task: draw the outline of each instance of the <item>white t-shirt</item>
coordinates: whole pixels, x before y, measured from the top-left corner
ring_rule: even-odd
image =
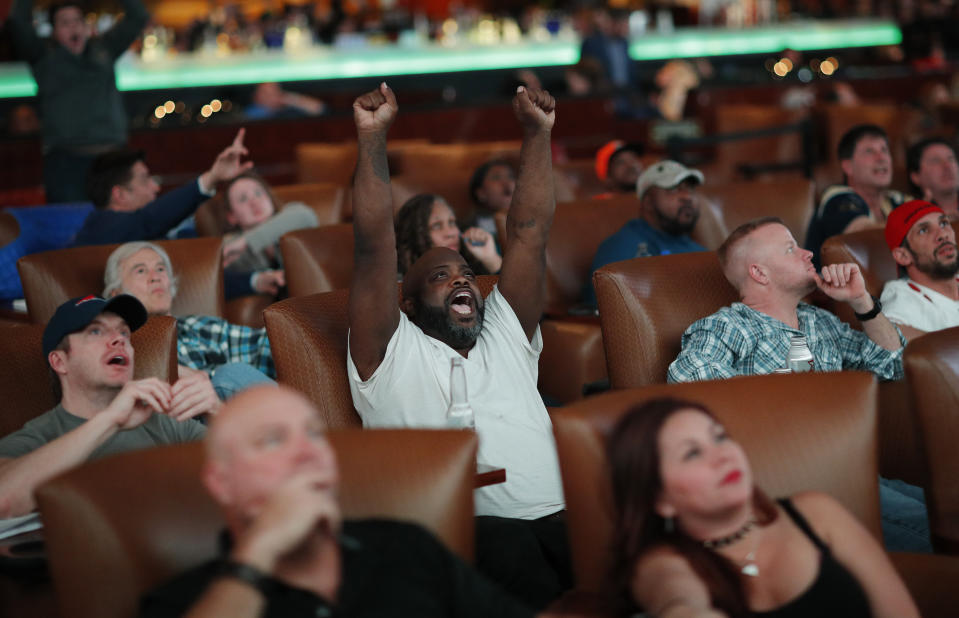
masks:
[[[959,301],[952,300],[936,291],[903,277],[885,284],[880,300],[883,306],[883,312],[889,320],[898,324],[904,324],[923,331],[935,331],[959,325]]]
[[[542,339],[538,327],[531,343],[507,300],[495,288],[486,299],[483,329],[464,362],[469,402],[475,414],[476,430],[479,436],[478,463],[506,469],[506,482],[477,489],[475,494],[476,514],[526,519],[543,517],[564,508],[559,468],[550,419],[537,390],[538,360],[542,347]],[[450,397],[450,360],[459,354],[446,344],[427,335],[401,312],[399,324],[388,345],[383,361],[368,380],[362,381],[349,353],[348,371],[353,402],[366,427],[445,427]]]

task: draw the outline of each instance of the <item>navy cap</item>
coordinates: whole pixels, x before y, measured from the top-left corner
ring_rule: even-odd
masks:
[[[136,297],[126,294],[122,294],[108,300],[92,295],[74,298],[60,305],[44,330],[42,344],[44,359],[55,348],[65,336],[83,329],[99,315],[104,312],[111,312],[123,318],[132,332],[141,327],[148,319],[147,311]]]

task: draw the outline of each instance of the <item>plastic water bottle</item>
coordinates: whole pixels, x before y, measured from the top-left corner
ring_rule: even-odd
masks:
[[[473,410],[468,402],[466,376],[463,357],[457,356],[451,359],[450,390],[450,404],[447,411],[447,424],[449,428],[475,430],[475,419]]]
[[[808,346],[806,337],[802,335],[792,335],[790,341],[790,346],[787,355],[787,365],[790,371],[798,373],[803,372],[812,371],[814,367],[814,358]]]

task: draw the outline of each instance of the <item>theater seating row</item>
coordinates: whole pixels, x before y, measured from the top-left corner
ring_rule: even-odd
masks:
[[[930,515],[937,549],[954,552],[959,535],[953,516],[959,500],[951,486],[957,462],[951,460],[951,416],[941,410],[956,400],[959,364],[951,351],[959,342],[959,332],[921,340],[907,349],[906,362],[911,393],[903,386],[900,394],[909,404],[890,414],[886,385],[851,386],[832,382],[789,390],[789,380],[800,376],[764,377],[688,386],[664,387],[666,365],[679,351],[679,337],[688,324],[735,300],[735,295],[722,276],[713,252],[633,260],[604,268],[596,277],[604,335],[604,354],[613,388],[645,387],[636,398],[675,388],[678,395],[707,397],[746,445],[756,467],[766,472],[768,463],[777,453],[783,460],[767,474],[804,475],[823,462],[824,476],[841,476],[841,481],[807,477],[768,485],[774,493],[810,488],[826,489],[841,499],[876,533],[874,484],[865,483],[878,472],[919,483],[929,490]],[[345,377],[346,307],[347,291],[341,290],[297,297],[269,306],[263,314],[274,348],[279,379],[306,393],[320,409],[332,429],[358,426]],[[596,538],[602,540],[603,527],[589,529],[575,524],[577,503],[588,510],[607,504],[602,483],[580,502],[575,480],[579,470],[588,480],[602,462],[601,437],[613,421],[598,414],[609,402],[610,415],[621,413],[633,395],[627,390],[596,398],[553,412],[570,509],[571,529],[578,579],[577,591],[565,600],[572,605],[589,602],[589,573],[595,573]],[[68,250],[67,261],[50,259],[50,254],[26,257],[21,264],[32,317],[44,322],[64,298],[90,292],[90,285],[102,285],[102,265],[112,247]],[[182,279],[175,312],[222,314],[222,297],[210,299],[209,290],[220,290],[219,238],[164,242]],[[944,557],[896,556],[896,562],[924,610],[952,600],[947,589],[937,589],[940,576],[956,572],[954,564]],[[777,415],[804,418],[818,410],[831,410],[829,418],[842,419],[850,407],[843,398],[833,406],[812,401],[800,411],[793,409],[813,393],[833,396],[850,390],[864,387],[858,419],[846,429],[784,426]],[[175,376],[172,320],[156,320],[136,335],[148,343],[138,343],[138,363],[152,363],[159,375]],[[806,445],[793,451],[773,449],[769,455],[754,443],[779,444],[778,440],[824,441],[815,448],[836,448],[844,453],[852,440],[868,440],[861,452],[872,451],[872,463],[862,464],[852,446],[847,463],[840,465]],[[328,242],[310,242],[308,234],[326,234],[353,242],[349,224],[300,231],[283,238],[284,255],[302,233],[298,249],[308,257],[318,248],[329,251]],[[30,402],[35,414],[51,407],[41,396],[45,385],[23,391],[27,379],[12,370],[3,373],[12,379],[4,393],[24,392],[24,402],[11,402],[11,410],[27,410]],[[589,417],[595,435],[564,455],[563,422],[567,415]],[[570,250],[580,248],[575,225],[569,225],[567,252],[556,251],[557,260],[548,262],[551,289],[561,289]],[[727,420],[724,404],[713,404],[714,397],[728,397],[730,410],[748,400],[751,406],[728,414],[758,414],[778,420],[754,424],[753,430],[775,434],[758,437],[737,429],[750,426],[749,420]],[[581,216],[599,206],[594,202],[558,206],[553,238],[561,247],[566,210]],[[46,371],[41,358],[30,369],[28,359],[40,345],[23,342],[15,346],[26,355],[22,364],[14,353],[6,359],[24,371]],[[853,253],[867,269],[884,258],[874,239],[866,240],[867,252]],[[606,203],[625,220],[631,217],[629,201]],[[19,336],[32,336],[38,342],[40,327],[16,327]],[[142,353],[140,347],[154,345],[164,360],[150,362],[151,355]],[[568,463],[570,457],[581,457],[584,450],[593,460],[592,466]],[[484,293],[491,289],[494,278],[480,278]],[[587,271],[591,256],[574,263]],[[815,375],[808,379],[833,380],[840,376]],[[350,246],[329,255],[351,255]],[[756,390],[769,394],[765,400],[753,397]],[[742,386],[726,393],[724,384]],[[23,423],[8,417],[11,428]],[[26,279],[38,280],[37,286],[27,286]],[[306,256],[287,263],[307,263]],[[854,245],[855,238],[836,240]],[[25,275],[33,267],[37,277]],[[71,548],[75,538],[61,546]],[[845,476],[863,473],[850,481]],[[789,223],[792,211],[783,213]],[[18,341],[12,334],[3,340]],[[591,541],[577,540],[578,533]],[[173,562],[164,562],[171,573]],[[913,474],[895,474],[902,469]],[[108,560],[113,550],[103,552]]]
[[[747,450],[759,485],[775,496],[814,489],[832,494],[879,539],[876,426],[879,391],[872,375],[856,372],[748,377],[679,385],[655,385],[606,393],[552,412],[566,499],[576,588],[553,605],[557,613],[603,616],[601,597],[610,566],[608,549],[612,531],[611,496],[604,455],[604,439],[620,415],[654,396],[671,396],[706,402]],[[89,463],[46,483],[37,493],[45,526],[51,569],[62,615],[110,617],[132,616],[138,595],[171,576],[208,558],[215,553],[215,538],[224,521],[199,482],[201,446],[194,444],[131,453]],[[329,434],[340,460],[343,478],[342,501],[346,517],[383,516],[418,522],[434,532],[452,550],[469,561],[473,551],[472,489],[474,484],[476,441],[473,435],[459,432],[335,429]],[[891,558],[926,616],[949,616],[959,598],[954,582],[959,573],[959,557],[893,553]],[[138,341],[138,358],[146,354]]]

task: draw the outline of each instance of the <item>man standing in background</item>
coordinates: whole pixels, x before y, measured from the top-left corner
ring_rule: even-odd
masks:
[[[89,166],[96,156],[125,144],[127,140],[127,114],[116,86],[114,63],[139,36],[150,16],[141,0],[121,0],[124,15],[111,29],[101,35],[92,36],[81,5],[77,1],[53,3],[48,10],[53,31],[50,43],[41,40],[32,25],[33,0],[14,0],[9,19],[10,29],[19,58],[29,63],[38,87],[38,96],[41,112],[44,165],[43,176],[47,203],[85,201],[85,180]]]

